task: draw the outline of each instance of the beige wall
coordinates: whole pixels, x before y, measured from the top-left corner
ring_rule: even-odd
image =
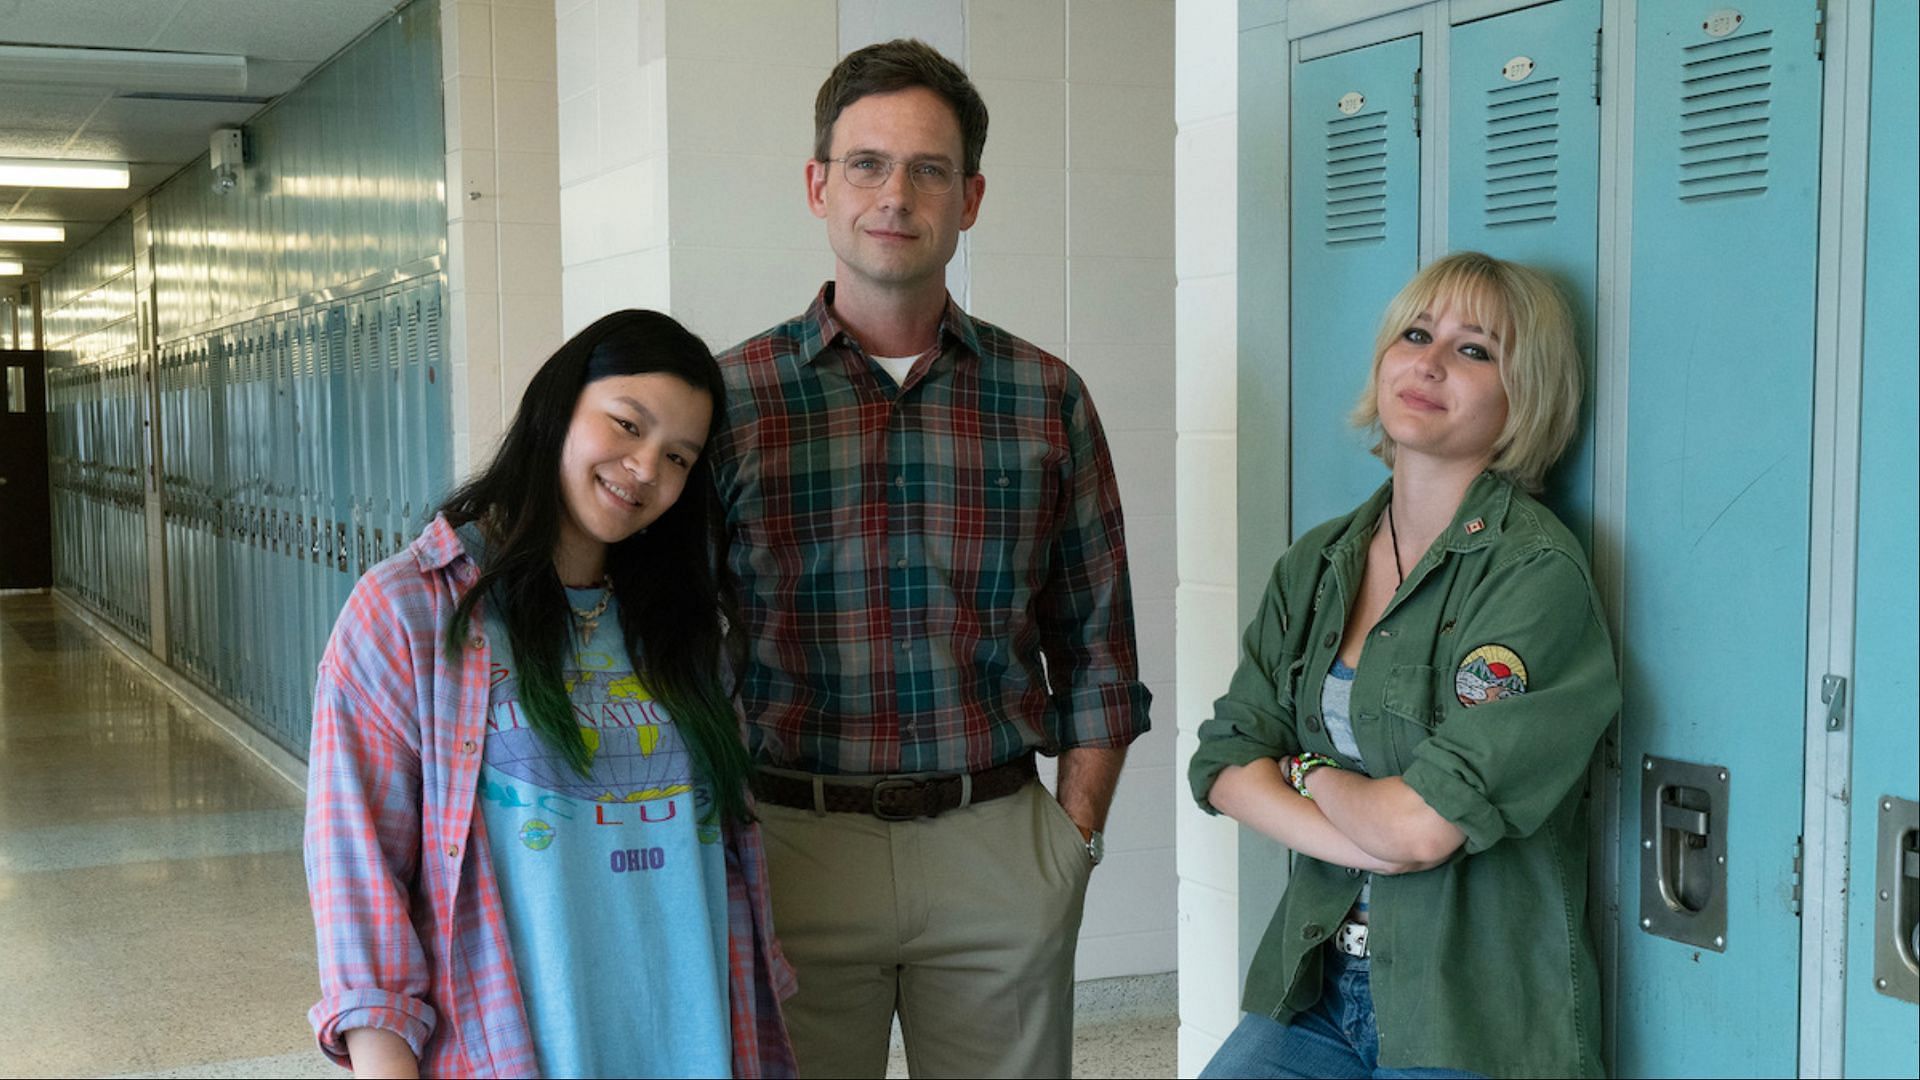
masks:
[[[560,342],[560,211],[557,166],[555,30],[551,0],[442,0],[442,67],[447,155],[449,346],[453,362],[454,475],[465,476],[490,453],[530,376]]]
[[[1162,0],[555,0],[562,323],[568,332],[619,306],[667,309],[721,348],[802,310],[833,268],[822,225],[804,207],[802,167],[812,148],[812,96],[844,49],[899,34],[922,36],[957,57],[976,79],[993,117],[982,167],[989,183],[981,215],[950,271],[950,287],[970,310],[1064,357],[1085,376],[1110,435],[1127,518],[1144,678],[1156,696],[1156,729],[1135,746],[1113,813],[1107,859],[1089,896],[1079,968],[1083,977],[1171,970],[1174,964],[1175,505],[1174,398],[1174,2]]]

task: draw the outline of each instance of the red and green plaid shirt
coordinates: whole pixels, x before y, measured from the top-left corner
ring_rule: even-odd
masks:
[[[805,314],[741,344],[720,358],[728,383],[727,421],[709,447],[730,533],[729,563],[741,582],[751,649],[742,691],[756,760],[776,766],[840,774],[976,771],[1017,758],[1031,748],[1122,747],[1147,730],[1149,693],[1139,681],[1120,500],[1105,439],[1088,390],[1066,363],[948,303],[936,359],[919,361],[900,386],[836,324],[829,282]]]

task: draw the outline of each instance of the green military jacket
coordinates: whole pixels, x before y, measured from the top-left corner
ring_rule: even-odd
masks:
[[[1373,777],[1398,775],[1467,837],[1450,861],[1428,871],[1374,878],[1369,907],[1372,987],[1383,1067],[1441,1067],[1501,1076],[1601,1076],[1599,977],[1588,926],[1586,770],[1621,698],[1609,637],[1582,549],[1552,512],[1499,476],[1486,472],[1472,484],[1451,526],[1412,568],[1363,647],[1348,709],[1359,749]],[[1228,766],[1303,752],[1325,754],[1354,769],[1335,748],[1318,714],[1323,682],[1337,653],[1390,483],[1352,513],[1307,532],[1277,563],[1257,615],[1245,631],[1238,669],[1200,732],[1189,780],[1203,810],[1215,777]],[[1321,985],[1321,950],[1359,894],[1361,873],[1295,854],[1290,881],[1250,967],[1242,1007],[1286,1022],[1318,1001]]]

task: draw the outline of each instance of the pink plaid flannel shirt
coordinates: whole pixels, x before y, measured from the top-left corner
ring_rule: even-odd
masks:
[[[364,1026],[392,1030],[408,1040],[426,1076],[536,1076],[538,1067],[476,794],[489,689],[489,650],[478,619],[460,656],[448,658],[443,637],[455,604],[479,571],[445,518],[436,518],[408,549],[373,568],[355,585],[320,663],[310,751],[304,854],[317,932],[322,998],[309,1013],[323,1052],[345,1065],[344,1032]],[[756,825],[727,828],[729,994],[734,1068],[737,1077],[793,1076],[796,1069],[778,1003],[793,992],[794,977],[772,934],[764,853]]]

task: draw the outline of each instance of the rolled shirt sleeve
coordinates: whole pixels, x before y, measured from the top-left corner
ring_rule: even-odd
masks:
[[[1461,609],[1455,636],[1460,654],[1452,658],[1456,673],[1471,664],[1476,652],[1491,646],[1520,660],[1522,688],[1469,706],[1456,694],[1446,695],[1434,733],[1416,746],[1403,778],[1433,809],[1466,833],[1466,853],[1483,851],[1503,839],[1529,836],[1548,819],[1586,772],[1595,746],[1619,708],[1621,697],[1609,636],[1586,570],[1565,552],[1548,548],[1517,556],[1482,580]]]
[[[412,891],[419,867],[422,821],[420,749],[416,730],[394,720],[396,709],[378,707],[364,684],[405,683],[404,673],[388,669],[405,662],[404,637],[372,580],[363,580],[350,600],[319,668],[310,749],[304,851],[311,903],[315,920],[322,997],[309,1014],[322,1050],[342,1065],[346,1061],[345,1032],[360,1027],[383,1028],[403,1036],[419,1059],[436,1024],[436,1012],[426,1001],[431,985],[431,967],[411,916]]]
[[[1049,559],[1050,576],[1035,600],[1052,699],[1046,722],[1048,742],[1057,749],[1124,747],[1149,729],[1149,693],[1139,680],[1133,606],[1118,485],[1105,436],[1090,396],[1077,376],[1069,376],[1060,406],[1069,446],[1068,473],[1061,488],[1065,506]]]

